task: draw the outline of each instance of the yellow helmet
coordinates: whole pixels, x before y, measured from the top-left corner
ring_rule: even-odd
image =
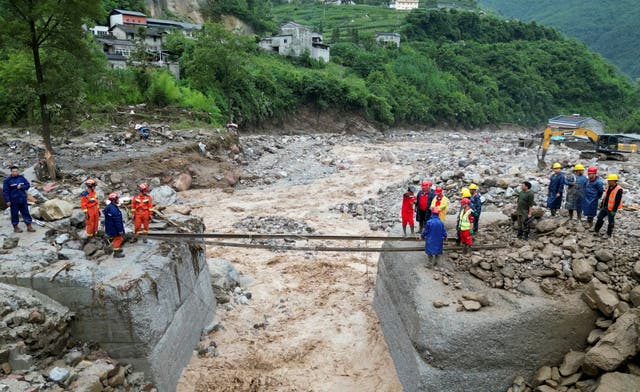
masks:
[[[470,198],[472,196],[469,189],[467,188],[462,188],[461,191],[461,197],[464,198]]]
[[[619,179],[618,175],[616,174],[609,174],[606,179],[609,181],[618,181]]]
[[[558,169],[562,168],[561,164],[557,162],[553,164],[552,167],[554,169]]]
[[[580,164],[577,164],[575,165],[573,170],[576,171],[583,171],[585,170],[584,166]]]
[[[478,190],[478,186],[475,184],[473,183],[469,185],[469,190]]]

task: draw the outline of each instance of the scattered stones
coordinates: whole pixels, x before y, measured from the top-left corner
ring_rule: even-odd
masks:
[[[445,301],[439,300],[435,300],[437,301],[433,301],[433,306],[436,308],[440,308],[449,306],[449,303]]]
[[[62,383],[63,382],[69,377],[70,373],[70,372],[67,368],[54,367],[49,371],[48,378],[53,381],[58,383]]]
[[[572,262],[572,269],[573,275],[578,281],[586,283],[591,281],[593,277],[594,269],[592,265],[588,261],[584,259],[574,259]]]
[[[486,294],[482,293],[474,292],[466,292],[468,293],[463,293],[463,298],[468,300],[477,302],[483,306],[490,306],[490,302]]]

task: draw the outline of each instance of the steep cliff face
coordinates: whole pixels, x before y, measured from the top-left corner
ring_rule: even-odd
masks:
[[[150,15],[160,18],[166,16],[163,11],[167,10],[174,14],[185,17],[194,22],[198,23],[202,23],[203,20],[200,11],[200,5],[203,0],[146,0],[147,9]]]

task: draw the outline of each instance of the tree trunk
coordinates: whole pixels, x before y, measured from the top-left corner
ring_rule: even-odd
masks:
[[[36,86],[38,93],[40,108],[41,125],[42,127],[41,133],[43,142],[45,149],[45,160],[50,180],[56,180],[56,174],[55,159],[53,153],[51,142],[51,127],[49,113],[47,107],[47,95],[44,90],[45,90],[43,72],[39,50],[40,45],[39,45],[34,21],[30,21],[31,43],[31,47],[33,54],[34,64],[36,76]]]

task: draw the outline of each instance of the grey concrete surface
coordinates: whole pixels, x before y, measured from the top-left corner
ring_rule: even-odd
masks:
[[[216,306],[203,247],[184,243],[171,245],[151,240],[147,243],[124,244],[126,258],[118,259],[108,257],[100,262],[83,259],[82,253],[68,252],[69,260],[57,260],[57,250],[43,241],[44,230],[39,229],[37,233],[21,233],[19,246],[7,254],[0,255],[0,282],[31,288],[70,308],[77,315],[72,327],[72,336],[79,340],[97,342],[114,358],[134,365],[136,371],[144,371],[161,392],[174,391],[183,368],[188,363],[199,340],[203,328],[213,320]],[[52,280],[53,276],[67,262],[74,263],[69,272],[62,271]],[[0,233],[0,237],[11,234]]]
[[[458,273],[456,277],[463,285],[462,290],[457,290],[433,278],[435,271],[425,268],[426,257],[422,252],[384,253],[379,259],[374,305],[399,377],[405,391],[490,392],[507,390],[516,375],[531,376],[538,367],[550,363],[560,363],[566,351],[582,349],[597,315],[579,298],[579,293],[566,295],[561,298],[518,296],[503,290],[491,289],[467,273]],[[488,295],[492,305],[477,312],[457,312],[457,302],[465,291],[477,291]],[[448,302],[450,306],[437,309],[432,305],[437,300]],[[387,247],[409,246],[402,243],[386,243]]]

